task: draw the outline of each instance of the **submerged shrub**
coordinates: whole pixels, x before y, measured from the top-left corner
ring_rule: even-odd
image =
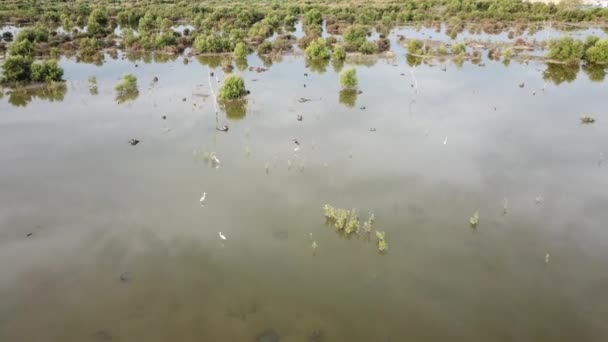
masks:
[[[548,58],[569,63],[575,63],[579,61],[583,56],[584,52],[583,48],[583,43],[570,37],[563,37],[565,38],[550,40],[549,43],[549,50]]]
[[[242,77],[235,75],[229,75],[225,80],[219,91],[219,100],[233,100],[241,98],[247,94],[244,83]]]
[[[604,39],[598,40],[592,46],[587,49],[585,53],[585,57],[589,62],[596,63],[608,63],[608,39]]]
[[[361,44],[358,51],[364,54],[373,54],[377,52],[377,46],[375,43],[368,41],[367,41],[362,44]]]
[[[318,39],[310,43],[306,50],[306,54],[307,58],[312,60],[321,59],[329,59],[330,57],[329,49],[327,48],[325,40],[319,37]]]
[[[213,53],[232,52],[233,49],[231,41],[227,38],[222,37],[218,35],[212,34],[210,35],[201,35],[197,36],[193,44],[193,48],[200,53]]]
[[[15,38],[15,42],[20,42],[25,40],[29,41],[33,43],[47,42],[49,34],[48,29],[40,25],[36,25],[35,27],[31,27],[25,28],[19,32]]]
[[[30,79],[32,62],[33,62],[32,58],[28,56],[17,55],[13,55],[6,58],[2,67],[3,71],[2,77],[1,79],[2,83],[29,81]]]
[[[246,58],[248,53],[248,49],[246,45],[244,43],[240,42],[238,43],[237,43],[233,52],[235,58],[238,59],[244,59]]]
[[[39,63],[32,64],[31,69],[31,80],[35,82],[46,82],[61,81],[63,76],[63,69],[59,67],[57,61],[53,59]]]
[[[99,9],[94,9],[91,13],[88,19],[87,26],[87,30],[89,34],[95,35],[104,34],[109,31],[108,24],[109,23],[107,14],[103,11]]]
[[[464,44],[465,43],[457,43],[452,46],[452,53],[455,55],[461,55],[465,53],[466,52],[466,48]]]
[[[114,87],[117,93],[116,98],[117,102],[122,103],[131,100],[135,99],[139,94],[137,86],[137,78],[132,74],[125,74],[122,78],[120,82]]]
[[[268,54],[272,51],[272,43],[268,41],[263,41],[259,46],[258,44],[257,53],[261,55]]]
[[[414,39],[413,39],[408,42],[407,47],[408,53],[411,54],[419,55],[423,54],[423,44],[420,40]]]
[[[333,60],[338,61],[344,60],[346,58],[346,54],[344,48],[340,45],[334,45],[333,49],[332,58]]]
[[[340,77],[340,82],[341,86],[345,89],[352,89],[357,87],[358,82],[356,74],[356,70],[355,68],[351,68],[341,72]]]
[[[367,28],[361,25],[351,25],[344,30],[343,34],[343,38],[346,43],[351,46],[355,50],[360,50],[361,45],[367,42],[367,38],[368,32]]]
[[[22,40],[20,41],[16,41],[10,45],[9,52],[11,55],[28,56],[32,56],[33,54],[33,45],[31,41],[27,40]]]

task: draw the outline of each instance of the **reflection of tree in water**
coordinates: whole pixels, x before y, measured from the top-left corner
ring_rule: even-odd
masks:
[[[343,69],[344,65],[344,61],[342,60],[332,60],[332,66],[335,72],[338,73]]]
[[[414,67],[418,66],[422,64],[422,58],[412,55],[408,53],[406,57],[406,61],[409,67]]]
[[[214,69],[221,66],[222,62],[222,57],[217,55],[202,55],[196,57],[199,63],[202,65],[208,66],[209,68]]]
[[[87,64],[93,64],[99,66],[103,65],[104,59],[104,55],[100,53],[98,53],[88,56],[77,56],[77,62]]]
[[[245,58],[238,58],[240,59],[236,59],[235,64],[238,70],[243,71],[247,69],[248,65],[247,59]]]
[[[308,60],[307,63],[307,67],[312,71],[321,74],[325,73],[327,71],[327,67],[329,63],[329,60],[325,59],[319,59],[315,60]]]
[[[358,94],[356,89],[344,89],[340,91],[339,96],[339,102],[347,107],[351,108],[355,106]]]
[[[583,71],[588,75],[589,79],[593,82],[600,82],[604,81],[606,75],[606,71],[604,66],[602,65],[592,63],[588,63],[584,65],[583,66]]]
[[[453,64],[459,69],[463,67],[465,59],[464,56],[460,55],[461,56],[455,56],[452,60]]]
[[[547,69],[543,73],[543,78],[545,81],[549,81],[555,84],[555,85],[559,85],[564,82],[568,82],[569,83],[574,81],[580,68],[578,64],[572,65],[557,64],[553,63],[547,63]]]
[[[25,107],[35,98],[52,102],[59,102],[64,100],[65,95],[67,92],[67,87],[65,82],[53,82],[48,84],[38,85],[30,87],[17,88],[13,89],[8,92],[8,102],[12,105],[18,107]]]
[[[247,109],[247,99],[238,99],[240,100],[220,101],[221,108],[226,114],[227,119],[234,120],[239,120],[243,119],[246,115]]]
[[[176,54],[159,53],[155,53],[153,56],[154,62],[159,63],[165,63],[175,61],[178,57],[178,55]]]
[[[375,55],[364,55],[360,54],[362,55],[355,55],[347,56],[346,60],[349,64],[360,65],[370,67],[374,66],[377,62],[379,58]]]

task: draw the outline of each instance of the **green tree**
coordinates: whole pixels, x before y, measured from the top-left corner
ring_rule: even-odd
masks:
[[[423,53],[423,44],[420,40],[416,39],[412,39],[408,42],[407,46],[407,50],[409,54],[418,55],[422,55]]]
[[[365,41],[364,43],[360,45],[359,49],[359,53],[360,52],[364,54],[373,54],[377,53],[378,49],[378,48],[377,44],[374,43],[369,41]]]
[[[35,63],[31,65],[31,81],[38,82],[46,82],[61,81],[64,73],[62,68],[58,64],[56,60],[52,59],[39,63]]]
[[[344,48],[343,49],[342,45],[334,45],[333,49],[332,58],[333,60],[337,61],[341,61],[345,59],[346,58],[346,54]]]
[[[108,17],[106,13],[100,9],[94,9],[91,13],[88,19],[87,26],[87,30],[90,34],[95,35],[99,35],[107,33],[109,31],[108,24],[109,24]]]
[[[28,40],[22,40],[20,41],[16,41],[11,44],[9,50],[10,55],[29,56],[31,57],[33,54],[34,48],[32,42]]]
[[[550,50],[548,56],[551,59],[568,63],[577,63],[583,57],[584,51],[584,47],[582,42],[574,39],[570,37],[565,37],[560,39],[554,39],[549,42],[549,48]]]
[[[227,38],[218,35],[213,34],[209,35],[201,35],[197,36],[193,44],[195,50],[200,53],[215,53],[232,52],[233,48],[231,41]]]
[[[321,25],[323,20],[322,17],[321,12],[317,9],[310,9],[304,16],[304,24],[307,25]]]
[[[236,45],[233,53],[235,58],[238,59],[244,59],[246,58],[248,53],[248,49],[246,45],[244,43],[240,42],[236,44]]]
[[[242,77],[235,75],[229,75],[224,81],[219,91],[219,100],[233,100],[241,98],[247,94],[247,92]]]
[[[457,43],[452,46],[452,53],[455,55],[461,55],[465,54],[466,50],[464,43]]]
[[[351,46],[353,50],[359,50],[362,44],[363,44],[367,41],[368,29],[361,25],[351,25],[344,30],[343,34],[343,38],[346,43]]]
[[[6,58],[3,65],[3,74],[1,79],[2,83],[7,83],[29,81],[31,74],[31,69],[33,61],[31,57],[27,56],[19,55],[11,55]]]
[[[307,58],[312,60],[323,59],[330,59],[330,53],[328,48],[327,48],[325,40],[321,38],[319,38],[308,45],[305,51]]]
[[[342,71],[340,75],[340,83],[343,89],[353,89],[357,87],[358,81],[355,68],[349,68],[349,69]]]
[[[608,63],[608,39],[602,39],[596,41],[593,46],[590,47],[586,50],[585,55],[586,60],[592,63]]]

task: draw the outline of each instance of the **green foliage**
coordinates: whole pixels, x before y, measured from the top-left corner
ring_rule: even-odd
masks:
[[[49,34],[48,29],[40,25],[37,25],[34,27],[25,28],[18,33],[15,39],[15,42],[21,42],[25,40],[30,41],[28,42],[34,43],[47,42]]]
[[[452,54],[457,55],[461,55],[465,54],[466,50],[464,43],[457,43],[452,46]]]
[[[91,13],[88,19],[87,26],[87,30],[89,34],[96,35],[100,35],[108,33],[110,29],[108,26],[109,24],[108,17],[105,11],[98,9],[94,9]]]
[[[17,56],[15,55],[24,56],[30,56],[30,58],[33,54],[34,49],[33,44],[31,41],[27,40],[19,40],[21,41],[16,41],[11,44],[9,49],[9,53],[12,55]]]
[[[407,46],[407,50],[409,54],[420,55],[424,54],[423,53],[423,43],[419,40],[415,39],[411,39],[408,43]]]
[[[374,43],[369,41],[365,41],[364,43],[359,46],[359,52],[360,52],[364,54],[373,54],[377,53],[378,49],[378,48],[377,44]]]
[[[357,87],[358,83],[358,81],[355,68],[349,68],[349,69],[342,71],[340,75],[340,83],[343,89],[353,89]]]
[[[113,88],[117,91],[116,97],[117,103],[123,103],[135,99],[139,94],[137,86],[137,78],[132,74],[124,74],[120,82]]]
[[[101,42],[92,36],[91,38],[85,38],[81,39],[79,43],[80,45],[78,54],[79,58],[83,59],[87,59],[92,57],[98,54],[101,47]]]
[[[153,31],[157,30],[157,22],[155,16],[149,11],[147,11],[143,17],[139,19],[138,26],[138,31],[141,33],[149,33]]]
[[[215,53],[232,52],[233,48],[233,45],[230,39],[218,35],[213,34],[209,35],[201,35],[197,36],[193,44],[193,48],[200,53]]]
[[[600,40],[596,40],[594,44],[586,50],[585,55],[586,60],[592,63],[608,63],[608,39],[602,39]]]
[[[269,54],[272,50],[272,43],[268,41],[264,41],[259,46],[258,44],[257,53],[261,55]]]
[[[442,55],[446,55],[447,53],[447,48],[445,44],[440,44],[437,48],[436,50],[437,54]]]
[[[386,242],[386,233],[381,231],[376,231],[376,237],[378,241],[378,248],[380,252],[386,252],[388,249],[388,245]]]
[[[337,61],[341,61],[345,59],[346,58],[346,54],[344,48],[343,49],[342,45],[334,45],[333,49],[332,58],[333,60]]]
[[[240,42],[236,44],[236,45],[233,53],[235,58],[238,59],[245,59],[247,56],[248,52],[248,48],[244,43]]]
[[[505,60],[509,60],[513,55],[513,51],[512,48],[508,47],[510,48],[506,48],[504,52],[504,56]]]
[[[347,234],[358,233],[360,225],[357,210],[353,209],[350,211],[345,209],[335,208],[327,204],[324,207],[324,211],[326,220],[334,225],[336,229],[344,231]]]
[[[549,41],[549,48],[550,50],[548,56],[551,59],[568,63],[576,63],[583,57],[584,51],[584,47],[582,42],[574,39],[570,37],[565,37],[560,39],[556,39]]]
[[[170,19],[166,18],[165,17],[162,21],[160,26],[162,31],[165,32],[171,33],[172,31],[171,29],[173,25],[173,23]]]
[[[59,66],[56,60],[51,59],[40,63],[35,63],[31,65],[31,81],[38,82],[46,82],[61,81],[63,76],[63,69],[59,67]]]
[[[330,59],[330,52],[326,45],[325,39],[319,38],[312,42],[308,46],[305,51],[306,53],[306,57],[311,60],[326,59]]]
[[[224,81],[219,91],[219,100],[233,100],[241,98],[247,94],[247,92],[242,77],[235,75],[229,75]]]
[[[322,16],[321,12],[317,9],[310,9],[304,16],[304,24],[307,25],[321,25],[322,23]]]
[[[5,60],[4,59],[2,79],[1,78],[2,83],[7,83],[29,81],[30,79],[32,62],[33,62],[32,58],[28,56],[18,55],[8,56]]]
[[[273,27],[270,25],[266,23],[262,22],[258,22],[251,26],[251,27],[248,32],[248,36],[253,39],[260,41],[271,36],[273,32]]]
[[[346,43],[351,46],[353,50],[360,50],[361,45],[367,42],[368,29],[361,25],[351,25],[344,30],[343,34],[343,38]]]

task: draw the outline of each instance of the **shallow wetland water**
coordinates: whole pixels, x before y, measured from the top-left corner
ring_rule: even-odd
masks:
[[[102,67],[62,58],[67,87],[51,100],[3,94],[0,110],[0,341],[276,341],[476,341],[600,341],[608,339],[608,300],[604,292],[608,284],[608,168],[603,159],[608,153],[607,83],[598,69],[592,82],[585,70],[548,69],[540,62],[505,64],[484,59],[485,68],[467,61],[459,68],[449,61],[409,66],[403,49],[393,44],[394,58],[356,66],[361,93],[341,101],[338,75],[330,62],[323,73],[309,68],[302,56],[285,56],[263,72],[235,69],[251,92],[245,106],[226,115],[221,108],[217,115],[210,84],[216,94],[224,73],[213,58],[193,58],[185,65],[181,56],[166,62],[106,58]],[[369,212],[375,213],[374,228],[386,232],[389,253],[379,254],[374,236],[345,237],[324,221],[323,205],[358,209],[364,220]],[[113,87],[125,72],[138,76],[139,96],[118,105]],[[91,95],[87,79],[95,75],[99,94]],[[247,66],[264,67],[263,61],[251,54]],[[480,223],[472,230],[468,219],[478,210]],[[581,124],[581,115],[594,115],[595,124]],[[207,161],[213,152],[220,164]],[[215,130],[226,124],[229,132]]]

